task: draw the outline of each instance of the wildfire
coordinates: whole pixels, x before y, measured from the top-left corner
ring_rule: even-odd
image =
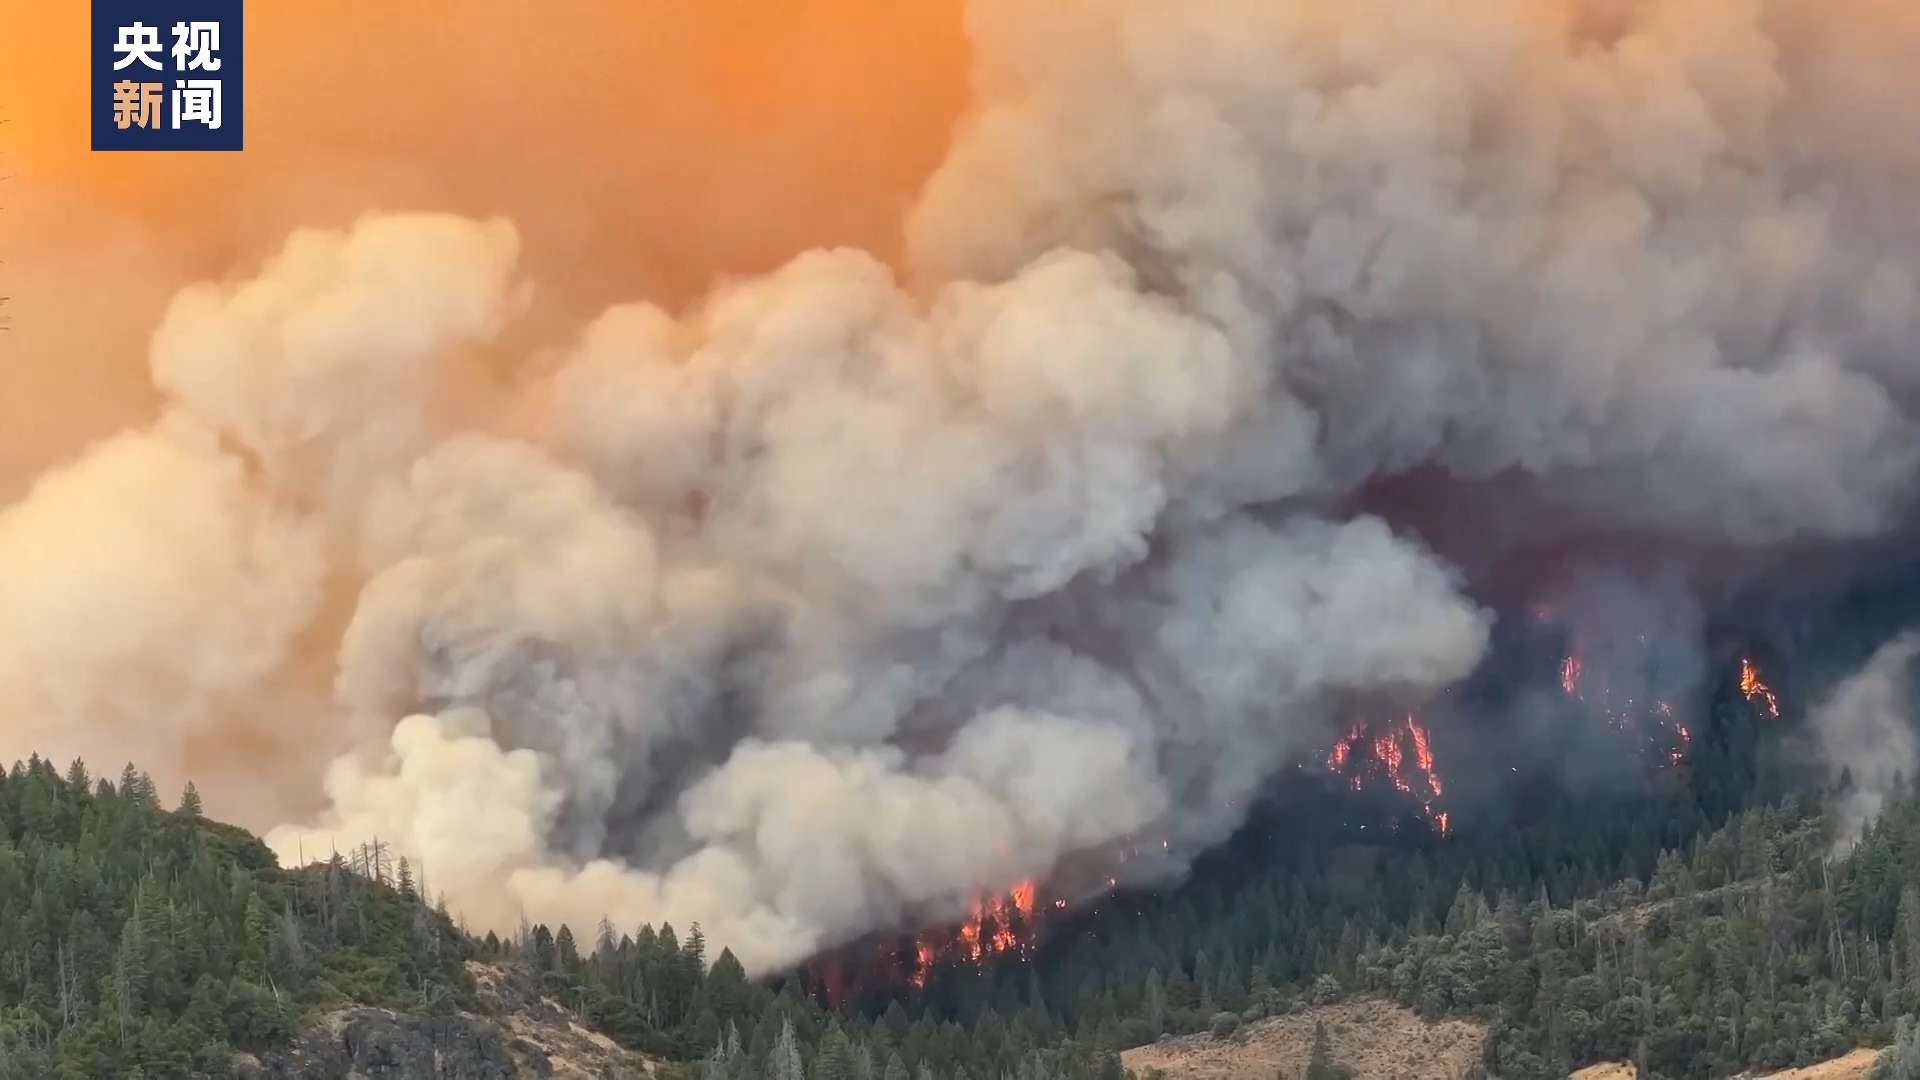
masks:
[[[1436,809],[1437,801],[1443,793],[1443,784],[1437,771],[1428,732],[1415,715],[1409,714],[1379,732],[1371,732],[1366,721],[1357,721],[1337,740],[1327,756],[1328,769],[1345,777],[1352,791],[1362,790],[1373,765],[1396,790],[1411,797],[1419,804],[1421,814],[1443,834],[1449,831],[1449,814]]]
[[[1677,765],[1684,761],[1691,739],[1688,729],[1676,721],[1674,706],[1664,699],[1651,702],[1652,730],[1648,726],[1648,709],[1633,697],[1619,697],[1603,677],[1595,687],[1582,657],[1580,642],[1576,639],[1558,665],[1560,684],[1565,694],[1596,709],[1611,727],[1625,733],[1643,733],[1648,742],[1658,747],[1665,744],[1665,758],[1668,764]],[[1662,739],[1660,732],[1669,733],[1670,738]]]
[[[1678,766],[1684,759],[1691,740],[1691,736],[1687,726],[1676,724],[1671,727],[1678,738],[1678,745],[1670,749],[1668,756],[1670,764]]]
[[[1562,690],[1567,696],[1595,705],[1614,727],[1625,730],[1630,726],[1629,712],[1635,703],[1630,699],[1626,700],[1624,709],[1616,704],[1610,685],[1603,679],[1599,687],[1590,693],[1585,683],[1586,669],[1577,638],[1560,662],[1559,673]]]
[[[1760,677],[1754,661],[1749,657],[1743,657],[1741,661],[1740,689],[1745,699],[1759,706],[1769,717],[1778,718],[1779,714],[1778,702],[1775,694]]]
[[[923,932],[915,938],[914,966],[908,981],[917,988],[924,988],[931,970],[942,961],[978,964],[992,957],[1008,954],[1030,957],[1035,940],[1038,891],[1036,883],[1030,879],[1016,884],[1003,895],[984,897],[974,903],[967,918],[955,929]],[[1052,910],[1064,910],[1066,900],[1059,898],[1049,902]]]
[[[1582,672],[1582,663],[1578,652],[1571,652],[1561,661],[1560,672],[1561,684],[1564,692],[1570,696],[1577,696]]]

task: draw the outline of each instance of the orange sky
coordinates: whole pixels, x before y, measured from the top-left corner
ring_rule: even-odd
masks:
[[[0,176],[0,295],[10,295],[11,327],[0,339],[0,498],[11,498],[27,474],[149,410],[142,346],[167,297],[181,281],[245,271],[297,224],[338,224],[367,209],[426,208],[509,215],[522,227],[526,269],[574,316],[613,299],[687,297],[720,272],[763,269],[810,245],[847,242],[894,254],[901,212],[942,152],[967,86],[959,0],[444,0],[284,0],[248,5],[245,152],[238,154],[93,153],[88,148],[87,3],[76,0],[0,0]]]

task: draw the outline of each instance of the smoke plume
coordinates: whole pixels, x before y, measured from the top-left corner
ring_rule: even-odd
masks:
[[[220,763],[193,733],[229,729],[277,747],[232,770],[281,792],[325,787],[326,807],[270,834],[285,859],[378,839],[418,862],[470,921],[698,922],[754,972],[774,969],[871,930],[956,913],[980,892],[1039,877],[1071,890],[1074,866],[1164,874],[1227,834],[1275,772],[1329,742],[1343,709],[1415,706],[1474,671],[1491,638],[1483,569],[1532,542],[1596,548],[1627,534],[1685,568],[1690,554],[1872,539],[1903,520],[1920,455],[1913,346],[1920,342],[1920,148],[1897,138],[1920,63],[1920,11],[1887,1],[1842,14],[1785,0],[1480,0],[1443,6],[1276,0],[972,0],[973,101],[905,223],[905,256],[824,246],[677,304],[643,292],[556,336],[544,335],[529,237],[506,219],[394,212],[295,234],[245,280],[195,285],[173,299],[148,352],[165,415],[45,477],[0,520],[1,582],[14,623],[0,637],[0,717],[45,744],[120,747],[128,730],[180,770]],[[1600,584],[1565,597],[1611,626],[1676,611]],[[1382,487],[1412,477],[1439,493],[1445,550]],[[1618,658],[1653,693],[1697,677],[1688,651],[1671,663]],[[1142,838],[1167,841],[1166,865],[1122,869],[1116,854]]]
[[[1823,759],[1832,777],[1848,779],[1835,810],[1839,820],[1836,844],[1841,850],[1851,849],[1865,827],[1875,820],[1888,799],[1899,794],[1903,783],[1914,778],[1920,758],[1912,717],[1911,664],[1920,651],[1920,634],[1908,632],[1883,645],[1863,667],[1840,684],[1812,712],[1810,721]]]

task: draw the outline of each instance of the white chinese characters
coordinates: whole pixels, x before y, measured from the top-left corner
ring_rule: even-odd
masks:
[[[214,55],[219,49],[220,27],[218,22],[196,21],[192,22],[176,22],[172,28],[175,43],[171,51],[175,64],[182,72],[194,70],[219,71],[221,60]]]
[[[216,79],[176,80],[172,98],[172,129],[179,130],[183,122],[204,124],[208,129],[217,130],[221,124],[221,82]]]
[[[245,126],[243,0],[175,0],[167,4],[118,0],[111,4],[96,2],[93,21],[94,90],[94,150],[240,150]]]
[[[152,55],[162,50],[157,28],[136,21],[131,26],[118,27],[118,39],[112,50],[122,56],[114,65],[114,70],[125,70],[137,61],[156,71],[163,70],[163,64]]]

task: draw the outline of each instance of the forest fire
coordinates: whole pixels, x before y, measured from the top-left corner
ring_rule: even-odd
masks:
[[[1436,768],[1428,732],[1415,715],[1409,714],[1377,732],[1365,720],[1354,722],[1328,753],[1327,763],[1330,770],[1346,778],[1352,791],[1362,791],[1370,777],[1383,775],[1395,790],[1412,797],[1420,805],[1420,814],[1444,835],[1450,830],[1448,813],[1435,809],[1444,788]]]
[[[1611,725],[1622,730],[1629,729],[1634,702],[1630,697],[1623,702],[1616,702],[1610,686],[1603,679],[1597,688],[1589,684],[1580,641],[1576,638],[1560,662],[1560,684],[1563,692],[1569,697],[1594,705],[1605,715]],[[1670,707],[1661,702],[1655,702],[1656,710],[1670,711]]]
[[[1608,681],[1593,679],[1583,658],[1581,641],[1576,637],[1559,663],[1559,682],[1564,694],[1599,711],[1610,727],[1624,733],[1643,734],[1648,743],[1662,751],[1665,763],[1678,767],[1685,759],[1693,738],[1689,727],[1677,721],[1675,708],[1669,700],[1657,699],[1645,706],[1635,697],[1617,695]]]
[[[963,921],[909,935],[886,935],[836,951],[811,963],[798,975],[805,989],[829,1007],[838,1008],[869,992],[896,994],[904,990],[925,991],[937,970],[949,968],[978,968],[997,958],[1032,959],[1048,918],[1067,909],[1065,897],[1042,899],[1038,883],[1030,878],[1017,883],[1003,894],[981,896]]]
[[[917,988],[923,988],[935,963],[950,961],[977,964],[986,959],[1005,954],[1030,957],[1038,927],[1035,917],[1037,890],[1034,880],[1026,880],[1017,884],[1003,896],[987,897],[975,902],[966,920],[953,930],[922,932],[915,939],[915,965],[908,981]],[[1064,908],[1065,900],[1055,900],[1051,907]]]
[[[1754,662],[1750,657],[1742,657],[1739,689],[1746,700],[1758,706],[1771,718],[1779,718],[1779,711],[1777,697],[1771,689],[1761,678]]]

